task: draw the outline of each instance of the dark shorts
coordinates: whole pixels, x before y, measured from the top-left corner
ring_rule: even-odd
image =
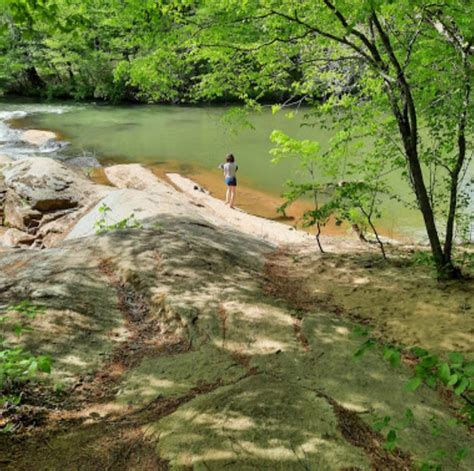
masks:
[[[225,178],[225,182],[227,186],[237,186],[237,181],[235,177],[232,178],[228,177],[229,178]]]

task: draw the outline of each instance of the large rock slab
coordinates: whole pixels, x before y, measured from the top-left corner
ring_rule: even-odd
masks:
[[[8,344],[20,344],[28,350],[37,354],[51,355],[54,361],[53,374],[45,379],[54,383],[73,384],[89,371],[101,364],[105,355],[110,353],[117,342],[122,341],[125,333],[123,315],[119,309],[116,291],[99,268],[100,260],[96,257],[93,247],[76,245],[64,249],[28,250],[17,250],[3,253],[0,259],[0,308],[26,300],[36,305],[46,306],[46,312],[37,315],[30,325],[35,331],[25,333],[19,338],[6,332]]]
[[[293,227],[247,213],[238,209],[231,209],[222,201],[215,198],[205,191],[204,191],[192,180],[175,173],[170,173],[166,175],[173,184],[194,201],[197,206],[214,215],[221,225],[226,225],[251,234],[264,240],[276,244],[290,244],[307,243],[315,239],[304,231],[297,231]]]
[[[170,190],[170,187],[160,180],[149,170],[138,164],[125,164],[121,165],[115,165],[110,167],[106,167],[104,171],[109,181],[115,186],[119,188],[126,188],[147,191],[159,191]]]
[[[97,233],[99,221],[103,221],[104,226],[111,226],[125,220],[134,220],[139,222],[140,226],[145,227],[150,227],[159,224],[159,216],[167,216],[196,218],[197,215],[192,211],[192,207],[183,203],[180,198],[174,197],[172,192],[167,186],[163,186],[163,193],[159,194],[130,189],[123,189],[114,191],[110,193],[98,202],[86,215],[82,217],[67,235],[66,240],[89,236]],[[169,193],[167,198],[165,193]]]

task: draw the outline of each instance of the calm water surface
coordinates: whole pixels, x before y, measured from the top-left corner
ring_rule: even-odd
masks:
[[[120,106],[98,106],[92,105],[66,105],[61,113],[37,106],[34,113],[30,113],[28,126],[58,130],[70,144],[66,152],[70,155],[94,154],[101,161],[130,162],[165,165],[172,163],[184,174],[192,175],[196,168],[214,170],[229,152],[233,152],[240,167],[239,180],[246,185],[273,195],[281,194],[285,182],[290,178],[302,180],[296,163],[289,160],[273,165],[269,151],[272,146],[269,137],[273,129],[281,129],[292,137],[319,140],[323,148],[331,136],[330,132],[319,127],[302,126],[303,112],[290,120],[281,113],[273,115],[269,109],[248,117],[254,129],[245,129],[235,132],[222,120],[228,109],[221,107],[187,107],[152,105]],[[418,239],[424,234],[420,217],[417,213],[392,200],[384,201],[382,226],[388,235],[403,235]],[[392,174],[388,181],[406,200],[411,197],[410,191],[399,175]],[[0,104],[0,110],[14,110],[15,104]]]

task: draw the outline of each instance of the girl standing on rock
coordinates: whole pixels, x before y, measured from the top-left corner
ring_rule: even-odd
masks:
[[[229,208],[234,208],[234,203],[237,183],[236,176],[236,171],[238,170],[238,166],[235,162],[234,154],[228,154],[226,157],[226,162],[219,165],[219,168],[223,169],[224,173],[225,183],[227,185],[226,198],[225,204],[229,204]]]

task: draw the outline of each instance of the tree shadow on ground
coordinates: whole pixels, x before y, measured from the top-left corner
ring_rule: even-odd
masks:
[[[120,231],[65,243],[59,248],[33,255],[40,269],[33,277],[27,278],[35,268],[27,263],[10,273],[29,299],[36,293],[50,293],[34,298],[54,309],[67,308],[86,317],[93,336],[111,329],[106,316],[119,324],[124,321],[118,307],[120,286],[129,285],[144,298],[150,311],[168,330],[161,330],[159,335],[177,335],[185,341],[185,350],[146,357],[119,378],[117,401],[129,401],[123,391],[138,397],[127,418],[138,428],[151,434],[161,458],[182,469],[340,469],[346,467],[369,469],[383,445],[381,438],[368,435],[359,443],[350,441],[344,433],[334,404],[354,413],[359,424],[370,420],[370,414],[401,416],[409,406],[419,420],[401,444],[420,458],[439,446],[451,451],[468,438],[460,428],[433,439],[430,429],[432,415],[442,420],[449,416],[435,392],[425,390],[418,395],[406,396],[402,389],[409,374],[408,369],[388,370],[377,351],[369,352],[363,363],[354,363],[351,356],[360,341],[351,337],[352,322],[336,318],[317,305],[302,313],[300,307],[265,292],[263,275],[266,258],[275,248],[267,243],[231,230],[217,228],[198,219],[164,216],[147,222],[157,228]],[[71,446],[77,435],[92,433],[78,454],[86,457],[90,447],[101,443],[91,430],[94,426],[87,423],[73,426],[72,432],[58,432],[57,439]],[[69,353],[76,350],[78,339],[69,333],[58,340]],[[376,469],[405,469],[406,461],[392,462],[386,456],[387,468],[377,464]],[[122,417],[104,417],[119,429],[127,430]],[[100,268],[104,262],[109,267],[114,283]],[[379,440],[376,451],[366,448],[369,440]],[[5,294],[19,293],[7,282]],[[92,285],[95,294],[89,298],[87,291]],[[58,460],[75,452],[68,449]],[[470,469],[471,461],[458,469]],[[78,292],[89,300],[78,300]],[[79,323],[76,328],[81,331],[85,328]]]

